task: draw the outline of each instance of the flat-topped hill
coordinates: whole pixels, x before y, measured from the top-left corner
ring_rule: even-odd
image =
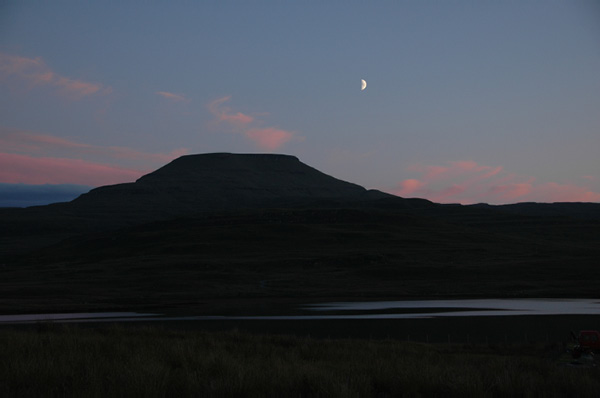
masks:
[[[325,174],[301,162],[294,156],[270,154],[247,154],[213,153],[209,154],[182,156],[161,168],[140,178],[136,182],[102,187],[94,189],[71,202],[72,206],[79,211],[106,211],[110,209],[119,213],[144,213],[153,212],[171,215],[188,214],[206,211],[294,205],[322,201],[332,200],[340,202],[352,202],[394,197],[378,191],[369,191],[358,185],[343,181]]]
[[[274,301],[291,298],[381,297],[596,297],[600,278],[597,264],[600,256],[599,221],[600,204],[521,204],[509,206],[463,205],[438,205],[422,199],[405,199],[366,189],[319,172],[289,155],[239,155],[219,153],[181,157],[132,183],[97,188],[71,202],[20,209],[0,209],[0,288],[8,299],[0,300],[0,310],[72,312],[95,310],[175,308],[224,299],[242,303],[255,297]]]
[[[80,233],[124,227],[163,220],[211,215],[220,212],[253,211],[259,209],[313,207],[333,208],[348,206],[409,206],[434,205],[425,200],[407,200],[331,177],[303,163],[294,156],[273,154],[246,154],[212,153],[183,156],[133,182],[96,188],[70,202],[18,209],[0,209],[0,220],[3,225],[0,235],[0,257],[5,253],[19,251],[15,243],[23,242],[26,236],[43,236],[34,240],[43,244]]]
[[[136,185],[144,188],[157,187],[168,190],[174,188],[198,198],[204,195],[218,195],[219,202],[226,201],[240,202],[276,198],[355,198],[364,196],[367,191],[361,186],[336,179],[317,170],[301,162],[295,156],[270,154],[246,154],[215,153],[211,154],[182,156],[163,167],[137,180]],[[229,199],[226,195],[233,195]]]

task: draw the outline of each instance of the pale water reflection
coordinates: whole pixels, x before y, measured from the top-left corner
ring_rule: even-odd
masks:
[[[0,315],[0,324],[32,323],[46,321],[65,323],[78,322],[112,322],[157,321],[183,321],[240,320],[298,320],[371,319],[418,319],[448,317],[513,316],[530,315],[600,315],[600,300],[594,299],[467,299],[463,300],[415,300],[393,301],[351,302],[336,302],[306,305],[300,309],[308,313],[304,315],[250,316],[172,316],[160,314],[125,312],[81,313],[10,315]]]
[[[33,314],[11,315],[0,315],[0,323],[22,323],[52,321],[85,320],[100,320],[115,319],[130,318],[152,316],[157,314],[144,314],[132,312],[99,312],[97,313],[66,313],[44,314]]]
[[[423,300],[356,302],[337,302],[317,304],[305,307],[306,309],[314,311],[330,311],[334,312],[355,311],[373,312],[395,310],[400,312],[408,310],[429,309],[429,311],[421,313],[413,311],[411,313],[385,314],[395,318],[466,316],[504,316],[527,315],[600,315],[600,300],[590,299],[465,299],[461,300]],[[431,311],[432,308],[439,311]]]

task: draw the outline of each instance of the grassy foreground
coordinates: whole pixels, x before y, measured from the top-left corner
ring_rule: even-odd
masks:
[[[329,397],[448,396],[596,396],[600,388],[599,368],[577,368],[562,366],[555,356],[549,355],[549,348],[540,346],[515,347],[428,345],[387,340],[320,340],[290,336],[254,335],[236,332],[213,333],[142,327],[122,327],[84,328],[51,325],[24,330],[0,329],[0,397],[54,396],[119,396],[136,397],[199,396],[279,397],[320,396]]]

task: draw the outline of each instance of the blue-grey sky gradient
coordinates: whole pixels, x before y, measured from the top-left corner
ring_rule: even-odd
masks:
[[[64,202],[71,201],[83,193],[88,192],[91,188],[86,186],[63,184],[29,185],[30,184],[8,184],[0,183],[0,207],[24,207],[44,205],[51,203]]]
[[[169,154],[216,152],[278,152],[296,155],[306,163],[336,177],[403,196],[419,196],[442,202],[600,201],[600,3],[594,0],[554,1],[415,1],[323,2],[254,1],[152,2],[9,1],[0,6],[0,50],[5,66],[0,75],[0,145],[0,153],[10,154],[0,167],[15,169],[0,175],[0,183],[71,183],[95,186],[103,181],[29,179],[17,161],[44,158],[48,168],[52,158],[71,159],[144,173],[166,163]],[[360,92],[360,78],[369,82],[366,90]]]

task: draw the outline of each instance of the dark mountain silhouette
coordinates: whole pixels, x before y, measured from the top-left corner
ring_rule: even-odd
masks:
[[[596,203],[561,202],[549,203],[524,202],[515,204],[499,205],[477,204],[472,207],[486,208],[507,214],[511,214],[531,216],[550,217],[569,217],[583,219],[591,219],[600,220],[600,204]]]
[[[275,154],[246,154],[212,153],[183,156],[133,182],[96,188],[70,202],[19,209],[0,209],[0,216],[3,226],[0,236],[26,236],[32,234],[69,234],[135,225],[155,221],[235,211],[281,208],[304,208],[375,207],[381,209],[409,209],[430,217],[457,219],[470,217],[475,214],[487,217],[492,213],[496,216],[509,215],[553,217],[574,217],[586,219],[600,219],[600,203],[566,203],[548,204],[528,203],[500,206],[482,204],[470,206],[450,205],[441,206],[423,199],[405,199],[375,190],[368,190],[358,185],[331,177],[303,163],[294,156]]]
[[[358,185],[340,180],[325,174],[301,162],[294,156],[274,154],[246,154],[213,153],[207,154],[182,156],[161,168],[140,178],[136,182],[100,187],[92,190],[69,203],[57,207],[56,211],[76,218],[85,219],[88,226],[107,227],[138,224],[145,222],[226,211],[239,211],[265,208],[316,207],[336,207],[352,204],[356,206],[369,206],[377,202],[383,205],[419,207],[434,205],[429,201],[418,199],[408,201],[376,190],[368,190]]]
[[[396,198],[378,191],[367,190],[361,186],[333,178],[301,162],[294,156],[270,154],[246,154],[214,153],[210,154],[182,156],[163,167],[138,179],[135,183],[120,184],[94,189],[71,202],[70,206],[78,212],[113,212],[150,219],[219,210],[289,206],[328,201],[335,203],[346,202],[356,202]]]
[[[430,217],[458,219],[478,214],[486,216],[492,214],[496,216],[509,215],[553,217],[571,217],[600,220],[600,203],[564,203],[548,204],[528,203],[500,206],[482,204],[470,206],[450,205],[438,205],[423,199],[405,199],[375,190],[368,190],[358,185],[331,177],[303,163],[294,156],[275,154],[247,154],[213,153],[183,156],[133,182],[96,188],[70,202],[19,209],[0,209],[0,218],[4,227],[0,236],[20,236],[32,234],[69,234],[127,226],[162,220],[235,211],[281,208],[304,208],[375,207],[381,209],[410,209]]]
[[[368,190],[358,185],[340,180],[325,174],[301,162],[294,156],[274,154],[247,154],[214,153],[182,156],[159,169],[142,177],[135,182],[99,187],[69,202],[18,209],[0,209],[0,219],[3,225],[0,235],[0,255],[23,245],[27,247],[22,237],[33,236],[45,236],[37,242],[51,242],[74,234],[91,232],[142,224],[155,221],[214,214],[219,212],[250,211],[258,209],[316,207],[335,208],[341,206],[373,206],[409,207],[434,206],[431,202],[420,199],[407,200],[375,190]]]
[[[0,310],[61,311],[126,308],[130,310],[161,307],[186,308],[208,300],[225,299],[240,307],[250,298],[271,299],[315,297],[370,297],[495,296],[535,297],[596,295],[600,272],[597,265],[600,254],[600,203],[519,204],[503,206],[475,205],[440,205],[421,199],[405,199],[338,180],[285,155],[242,155],[218,153],[181,157],[132,183],[100,187],[70,202],[20,209],[0,209],[0,288],[6,299],[0,299]]]

